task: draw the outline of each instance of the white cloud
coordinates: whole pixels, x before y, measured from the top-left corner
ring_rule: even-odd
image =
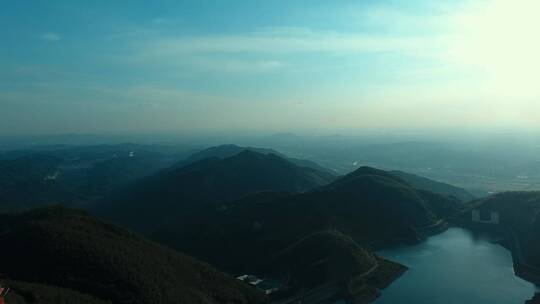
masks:
[[[368,33],[347,33],[324,31],[314,31],[309,28],[273,27],[246,33],[198,36],[190,36],[162,37],[153,38],[148,35],[146,40],[138,38],[134,43],[131,54],[120,59],[125,62],[140,64],[162,68],[192,68],[200,70],[210,70],[231,73],[264,73],[281,71],[286,67],[297,68],[300,63],[297,59],[291,59],[292,56],[310,55],[313,60],[312,64],[303,64],[302,69],[324,68],[329,62],[327,57],[338,56],[353,56],[355,60],[365,54],[374,53],[396,53],[405,56],[431,56],[433,49],[439,47],[438,37],[434,36],[424,37],[381,36]],[[334,64],[330,63],[329,68],[335,68]]]
[[[318,32],[312,31],[308,28],[304,29],[294,28],[271,28],[244,34],[230,35],[212,35],[200,37],[173,37],[147,41],[139,51],[141,57],[149,57],[175,55],[190,53],[279,53],[283,54],[311,52],[338,53],[349,52],[379,52],[399,50],[404,51],[411,51],[418,50],[419,46],[427,47],[426,42],[430,42],[426,38],[390,36],[380,36],[361,33]]]
[[[45,33],[40,36],[40,39],[45,41],[52,42],[56,42],[61,40],[62,39],[60,35],[57,33],[51,32],[47,32],[49,33]]]

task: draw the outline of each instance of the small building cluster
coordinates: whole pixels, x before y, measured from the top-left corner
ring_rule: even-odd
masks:
[[[242,275],[236,278],[241,281],[249,284],[254,286],[266,294],[269,295],[281,289],[281,285],[279,282],[271,280],[266,279],[262,279],[254,275]]]

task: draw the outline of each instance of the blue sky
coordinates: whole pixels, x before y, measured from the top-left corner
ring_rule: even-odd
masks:
[[[160,131],[264,130],[271,131],[407,128],[516,127],[535,128],[540,120],[538,80],[540,43],[534,37],[540,24],[535,15],[540,7],[534,0],[384,1],[202,1],[3,1],[0,13],[0,134],[77,133]]]

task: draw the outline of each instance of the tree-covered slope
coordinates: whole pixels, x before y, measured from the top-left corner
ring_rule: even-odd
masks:
[[[48,285],[23,282],[11,280],[6,281],[1,283],[4,285],[9,286],[10,290],[6,298],[6,303],[13,304],[71,304],[75,303],[80,304],[109,304],[112,302],[103,300],[91,295],[85,294],[69,289]]]
[[[32,149],[5,153],[0,159],[0,210],[19,211],[47,205],[60,204],[71,206],[81,206],[133,181],[154,173],[170,162],[167,156],[154,152],[149,152],[136,145],[116,145],[114,146],[63,147],[36,150]]]
[[[360,246],[349,237],[337,231],[328,230],[313,233],[295,242],[276,254],[271,264],[271,271],[275,273],[288,275],[293,284],[297,284],[303,287],[308,286],[316,286],[331,281],[333,282],[348,279],[354,276],[364,274],[369,272],[379,265],[375,256]]]
[[[337,287],[341,298],[345,298],[356,303],[367,303],[379,294],[378,290],[385,287],[406,270],[405,266],[382,259],[359,245],[350,237],[336,230],[326,230],[310,234],[293,243],[275,255],[267,272],[275,277],[288,278],[287,289],[292,290],[309,290],[320,286],[332,284]]]
[[[37,286],[14,284],[15,292],[21,295],[36,293],[36,297],[51,297],[51,294],[60,293],[62,288],[72,290],[73,294],[64,294],[64,298],[76,297],[75,293],[85,294],[100,300],[109,300],[115,303],[263,303],[265,299],[259,292],[201,262],[187,256],[148,241],[124,230],[108,224],[89,216],[83,212],[56,207],[36,210],[16,215],[0,215],[0,242],[2,246],[0,257],[2,261],[0,272],[12,280],[18,282],[29,282]]]
[[[0,210],[8,211],[13,210],[23,210],[50,204],[61,203],[68,204],[75,203],[81,200],[80,196],[57,180],[59,172],[59,167],[63,160],[57,158],[39,154],[35,154],[11,160],[0,160]]]
[[[261,267],[273,255],[298,240],[317,231],[332,229],[340,231],[361,244],[379,245],[398,242],[414,242],[423,236],[423,233],[444,225],[443,218],[451,214],[461,206],[459,202],[433,193],[417,190],[398,178],[383,171],[370,168],[362,168],[328,185],[307,193],[293,194],[269,192],[246,197],[242,199],[216,205],[193,215],[188,221],[164,226],[161,230],[154,234],[155,238],[226,269],[240,272]]]
[[[213,158],[200,160],[184,167],[165,170],[149,178],[141,180],[120,192],[112,195],[96,206],[96,213],[109,219],[135,229],[146,231],[151,231],[165,222],[176,221],[197,209],[213,203],[237,199],[250,193],[265,191],[275,191],[304,192],[333,181],[333,175],[310,168],[298,166],[274,154],[263,154],[247,150],[238,154],[224,159]]]

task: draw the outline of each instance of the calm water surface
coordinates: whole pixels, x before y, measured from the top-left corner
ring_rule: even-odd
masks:
[[[432,237],[419,245],[396,248],[377,252],[381,256],[403,264],[411,268],[404,275],[382,292],[382,296],[374,303],[379,304],[497,304],[522,304],[533,296],[536,289],[534,285],[515,276],[512,265],[510,252],[502,247],[491,242],[492,236],[485,234],[477,234],[461,228],[451,228],[445,232]]]

